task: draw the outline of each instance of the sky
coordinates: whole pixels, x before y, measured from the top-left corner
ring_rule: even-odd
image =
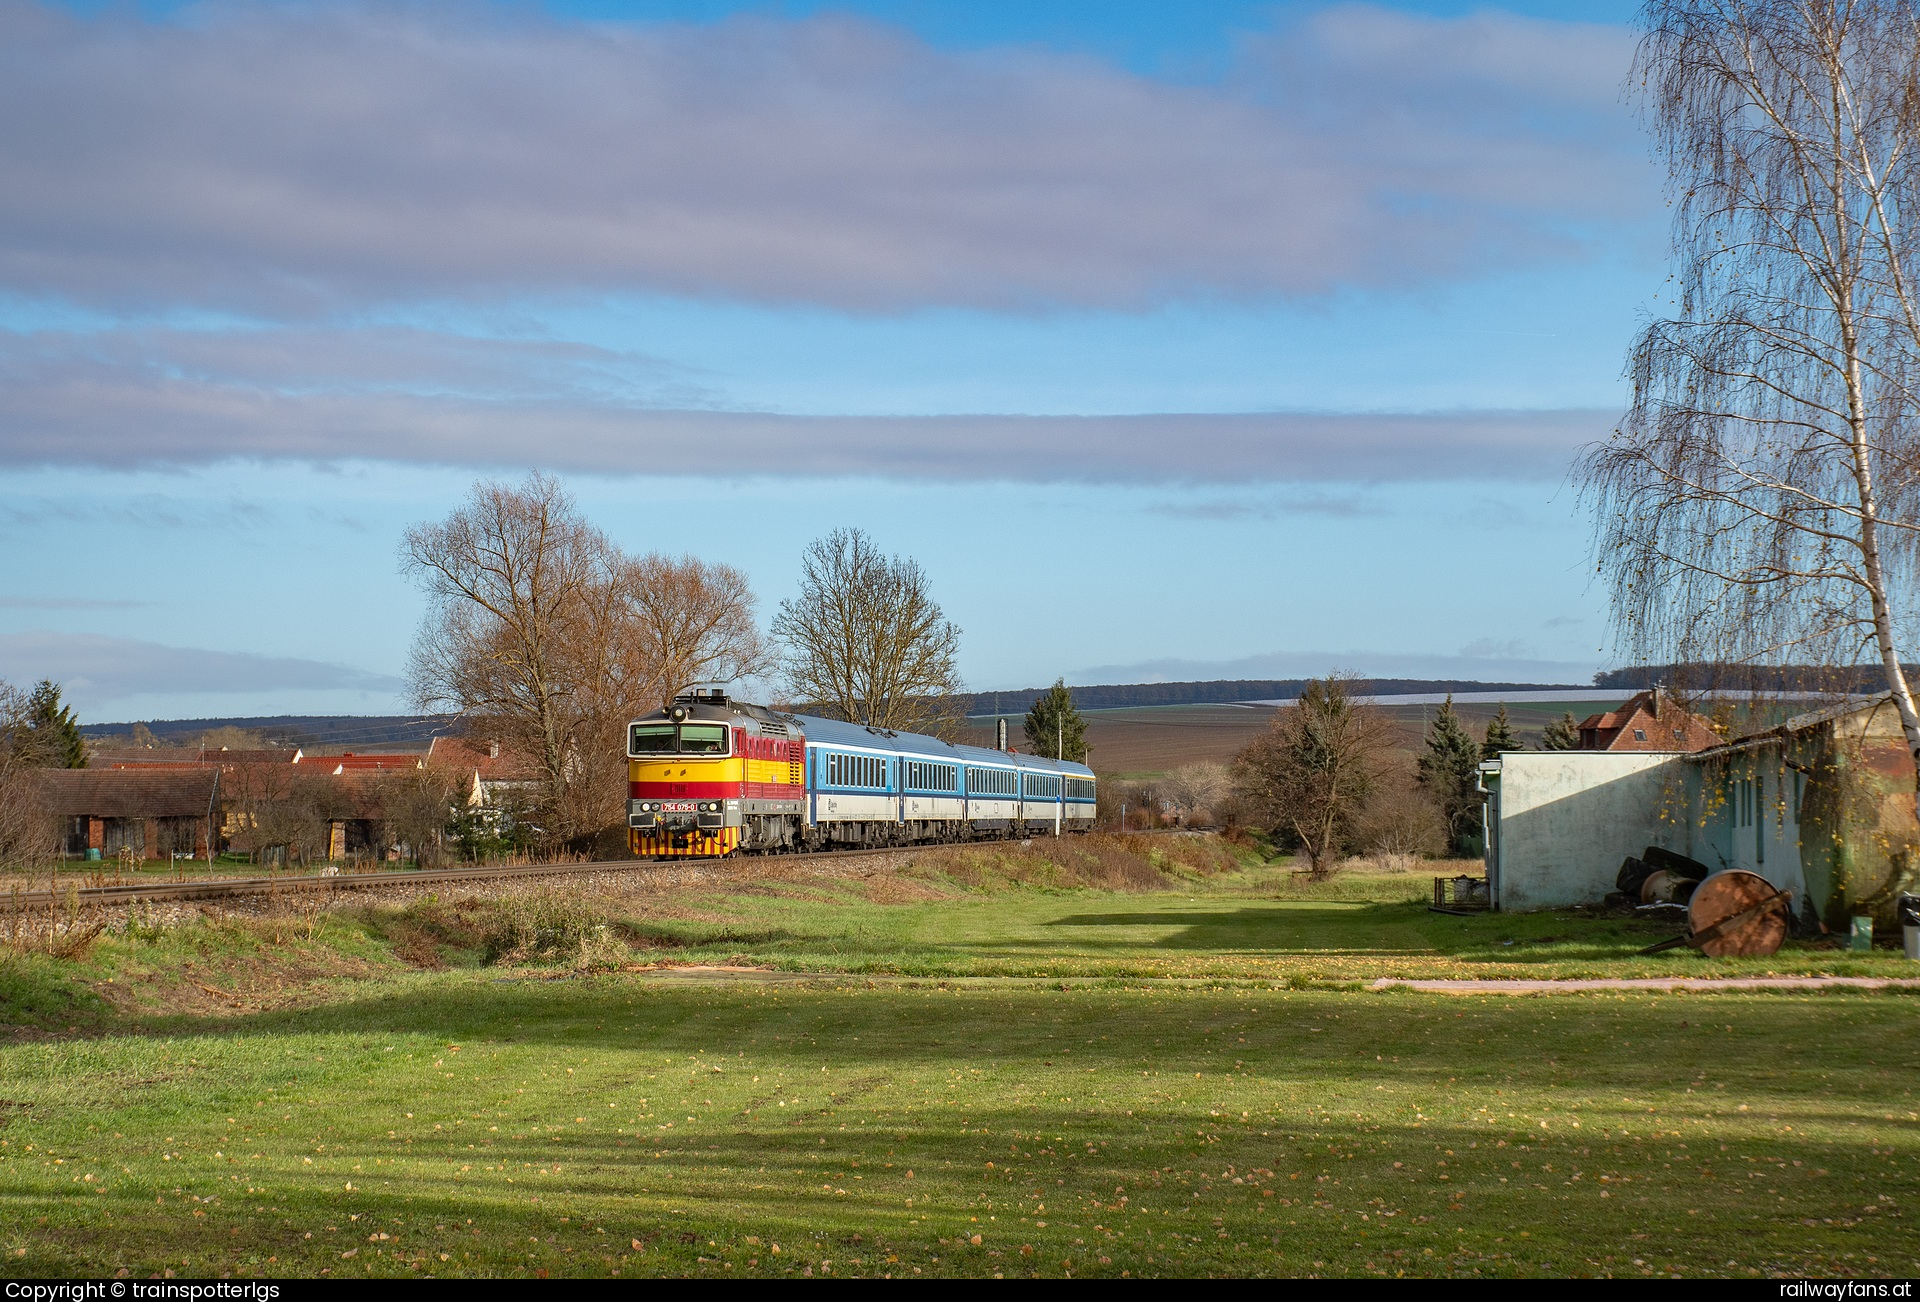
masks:
[[[408,711],[407,652],[426,607],[396,561],[402,531],[451,512],[476,481],[556,473],[592,520],[630,551],[696,555],[746,570],[766,616],[793,592],[805,543],[844,524],[921,563],[962,638],[970,687],[1348,673],[1578,683],[1609,662],[1606,610],[1569,464],[1620,415],[1624,351],[1665,284],[1663,182],[1624,84],[1634,45],[1631,5],[1056,3],[394,2],[0,3],[0,452],[0,678],[59,680],[85,720]]]

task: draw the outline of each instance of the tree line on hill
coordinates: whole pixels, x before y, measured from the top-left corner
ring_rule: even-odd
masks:
[[[1863,694],[1886,691],[1885,669],[1882,665],[1764,664],[1706,661],[1694,661],[1646,665],[1602,671],[1593,676],[1596,687],[1637,692],[1658,685],[1683,697],[1711,692],[1734,694],[1795,695]],[[1920,674],[1920,665],[1902,665],[1904,674]]]
[[[1297,699],[1313,679],[1302,678],[1281,680],[1228,680],[1075,686],[1065,688],[1077,709],[1096,710]],[[1579,690],[1582,685],[1383,678],[1373,678],[1355,686],[1355,695],[1425,695],[1459,692],[1509,692],[1555,690]],[[956,703],[964,714],[974,717],[1021,713],[1055,688],[1033,688],[996,692],[980,692],[961,696]]]

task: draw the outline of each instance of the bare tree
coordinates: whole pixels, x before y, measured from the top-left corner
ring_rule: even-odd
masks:
[[[649,686],[663,700],[694,683],[725,683],[766,674],[773,668],[773,655],[755,620],[756,601],[746,575],[733,567],[704,562],[687,555],[679,558],[653,555],[623,561],[614,569],[624,644],[629,648],[635,670],[655,679]]]
[[[49,859],[58,848],[59,827],[49,813],[33,778],[36,771],[46,766],[47,754],[33,727],[33,703],[31,694],[0,680],[0,866],[30,870]]]
[[[1405,774],[1383,774],[1356,824],[1355,840],[1364,851],[1390,863],[1397,860],[1406,865],[1419,857],[1439,858],[1445,853],[1449,842],[1447,823],[1430,797]]]
[[[381,778],[380,807],[391,834],[411,853],[418,867],[427,868],[438,866],[444,860],[448,826],[453,816],[457,777],[443,770],[424,766]]]
[[[1314,876],[1324,878],[1347,847],[1374,790],[1394,740],[1393,725],[1379,709],[1355,701],[1347,679],[1334,675],[1307,683],[1294,705],[1278,712],[1268,732],[1249,745],[1236,760],[1236,773],[1243,796],[1279,831],[1288,831],[1299,840]]]
[[[1233,790],[1232,774],[1228,767],[1219,763],[1197,762],[1175,768],[1167,774],[1161,788],[1165,796],[1189,820],[1200,811],[1216,812]]]
[[[625,794],[624,725],[691,681],[726,681],[767,671],[770,656],[754,621],[755,601],[743,573],[688,557],[628,557],[579,515],[572,498],[551,477],[535,474],[518,486],[482,482],[447,520],[407,531],[402,567],[424,586],[433,604],[414,647],[412,678],[416,699],[424,709],[448,708],[479,721],[513,749],[535,759],[546,795],[537,813],[552,840],[584,837],[620,820]]]
[[[416,702],[424,709],[446,709],[486,717],[538,760],[551,795],[560,804],[578,768],[577,737],[589,707],[580,686],[596,667],[580,664],[606,645],[583,647],[587,631],[611,600],[609,543],[579,515],[573,500],[553,478],[535,472],[517,487],[494,482],[476,484],[467,501],[443,522],[410,527],[402,542],[402,568],[425,588],[433,607],[417,638],[410,667]]]
[[[1840,667],[1870,657],[1880,665],[1912,751],[1920,759],[1920,721],[1899,653],[1913,639],[1920,468],[1913,383],[1920,354],[1920,312],[1913,261],[1920,201],[1920,30],[1911,0],[1650,0],[1636,71],[1674,195],[1677,312],[1644,328],[1630,355],[1633,406],[1610,441],[1588,451],[1576,473],[1597,520],[1596,553],[1624,650],[1645,659],[1782,664],[1790,653]]]
[[[931,597],[925,572],[912,559],[885,556],[862,530],[842,528],[815,542],[804,552],[801,591],[795,599],[782,602],[772,628],[785,650],[784,672],[792,695],[851,722],[880,728],[951,731],[960,723],[950,703],[963,688],[956,662],[960,632]]]

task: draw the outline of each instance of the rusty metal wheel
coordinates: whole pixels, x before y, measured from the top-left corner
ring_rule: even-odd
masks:
[[[1688,909],[1694,947],[1710,956],[1772,955],[1787,938],[1791,920],[1791,898],[1758,874],[1743,870],[1729,870],[1706,878],[1693,894]]]

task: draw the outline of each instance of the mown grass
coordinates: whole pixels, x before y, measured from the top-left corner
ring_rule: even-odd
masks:
[[[621,974],[542,982],[459,972],[394,978],[325,1007],[227,1020],[185,1019],[111,1037],[13,1045],[0,1053],[0,1251],[8,1274],[675,1275],[1886,1274],[1920,1270],[1914,1226],[1917,1034],[1909,1000],[1895,997],[1579,996],[1527,999],[1246,990],[823,983],[706,986]]]
[[[1682,917],[1622,916],[1575,910],[1461,917],[1431,911],[1431,875],[1350,871],[1323,882],[1305,882],[1287,862],[1214,864],[1206,874],[1162,859],[1167,877],[1123,893],[1050,882],[1032,868],[1032,851],[990,848],[939,852],[884,878],[884,893],[860,881],[782,882],[687,893],[626,923],[629,933],[682,962],[723,962],[800,971],[936,976],[1232,978],[1302,984],[1409,979],[1707,976],[1782,974],[1903,975],[1909,966],[1895,948],[1853,954],[1834,940],[1794,943],[1766,958],[1711,959],[1685,948],[1645,957],[1638,951],[1685,928]],[[902,882],[924,884],[922,898],[902,895]]]
[[[0,1271],[9,1275],[869,1275],[1694,1275],[1897,1274],[1920,1269],[1910,1210],[1920,1152],[1920,1031],[1904,994],[1481,997],[1358,990],[1363,976],[1720,971],[1697,955],[1629,956],[1661,927],[1571,914],[1458,919],[1425,911],[1426,877],[1354,874],[1320,885],[1192,845],[1148,877],[1110,846],[1089,864],[1007,847],[851,877],[748,876],[681,893],[527,892],[159,925],[134,917],[70,962],[25,955],[0,963],[0,1020],[25,1028],[0,1049]],[[1735,969],[1901,971],[1894,957],[1804,949]],[[726,982],[673,975],[675,966],[725,962],[768,969]]]

